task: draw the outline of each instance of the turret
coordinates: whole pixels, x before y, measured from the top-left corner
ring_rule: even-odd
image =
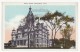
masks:
[[[14,28],[12,31],[12,45],[15,46],[16,44],[16,30]]]
[[[30,6],[28,14],[26,17],[26,22],[28,25],[28,26],[32,25],[33,27],[34,23],[34,17],[33,13],[31,9],[32,9],[31,6]]]

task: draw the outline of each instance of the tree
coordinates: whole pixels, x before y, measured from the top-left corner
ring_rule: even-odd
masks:
[[[63,46],[66,47],[68,43],[69,48],[71,46],[70,43],[70,36],[71,38],[73,28],[68,24],[67,23],[65,28],[61,30],[61,34],[64,40],[63,42]]]
[[[69,26],[71,25],[67,25],[64,29],[61,30],[61,36],[62,34],[63,38],[71,40],[70,39],[70,35],[71,37],[73,28],[71,27]]]
[[[41,20],[43,20],[50,29],[52,32],[52,40],[53,38],[53,31],[55,31],[54,40],[55,42],[55,38],[56,34],[61,27],[60,22],[61,22],[61,18],[60,17],[64,14],[59,13],[61,12],[55,11],[57,12],[51,13],[49,12],[42,17],[41,16]],[[53,45],[53,40],[52,43]],[[58,19],[58,17],[59,17],[59,18]]]
[[[47,12],[49,13],[46,13],[42,18],[41,16],[41,20],[43,20],[50,29],[52,32],[52,40],[53,38],[53,30],[55,32],[54,35],[54,42],[55,44],[55,39],[57,32],[61,29],[63,25],[67,25],[68,22],[73,22],[74,20],[74,19],[68,16],[64,16],[64,12],[63,14],[57,11],[53,13]],[[53,40],[52,43],[53,44]],[[54,45],[52,45],[52,46],[53,46]]]

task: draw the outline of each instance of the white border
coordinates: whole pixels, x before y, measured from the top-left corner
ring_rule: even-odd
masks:
[[[77,51],[79,49],[77,48],[78,47],[78,45],[76,45],[76,49],[48,49],[49,51],[57,51],[60,50],[60,51]],[[4,50],[4,51],[26,51],[27,50],[27,51],[31,51],[29,49],[22,49],[20,50],[20,49],[6,49],[6,50],[4,49],[4,47],[3,47],[4,45],[2,45],[2,50]],[[76,19],[76,35],[77,35],[77,26],[78,24],[77,24],[78,20]],[[41,51],[41,49],[31,49],[32,51],[35,51],[36,50],[36,51],[39,51],[40,50]],[[3,18],[2,19],[3,20],[2,23],[4,27],[5,22],[4,22],[4,18],[3,15],[2,15]],[[78,17],[77,14],[78,12],[76,7],[76,17]],[[60,3],[63,3],[66,4],[66,2],[60,2]],[[68,2],[68,4],[71,4],[72,2]],[[3,27],[3,30],[2,31],[4,32],[4,30],[5,28]],[[78,44],[78,41],[75,42]],[[52,2],[52,3],[56,3],[56,2]],[[77,2],[74,2],[78,4]],[[3,12],[4,12],[4,9],[3,9]],[[76,38],[79,38],[76,36]],[[3,35],[4,33],[2,33]],[[3,39],[2,42],[3,42]],[[41,2],[42,3],[42,2]],[[59,3],[58,4],[59,4]],[[78,7],[78,6],[77,6]],[[4,13],[3,13],[4,14]],[[78,40],[78,39],[77,39]],[[43,50],[43,49],[42,49]],[[47,50],[47,49],[46,50]]]

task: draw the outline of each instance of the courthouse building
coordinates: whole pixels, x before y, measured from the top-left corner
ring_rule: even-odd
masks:
[[[43,24],[45,23],[41,23],[40,24],[39,19],[37,23],[35,22],[35,18],[31,10],[31,6],[29,9],[28,15],[25,17],[24,22],[25,22],[24,25],[20,24],[18,28],[15,30],[14,28],[12,31],[12,35],[11,33],[12,37],[12,45],[18,47],[29,47],[27,48],[34,47],[49,47],[49,30],[48,30],[46,25]]]

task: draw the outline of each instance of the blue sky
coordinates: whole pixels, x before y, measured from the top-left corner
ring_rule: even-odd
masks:
[[[58,11],[62,13],[66,12],[65,15],[69,15],[70,16],[75,17],[75,6],[71,5],[61,5],[63,6],[59,5],[61,6],[57,5],[31,5],[32,10],[35,16],[36,15],[40,16],[39,15],[41,16],[44,15],[47,11],[54,12],[57,10]],[[22,15],[26,16],[29,10],[29,7],[31,6],[27,5],[8,5],[6,6],[5,7],[5,20],[8,21],[12,19],[14,19],[12,18],[18,15]]]

